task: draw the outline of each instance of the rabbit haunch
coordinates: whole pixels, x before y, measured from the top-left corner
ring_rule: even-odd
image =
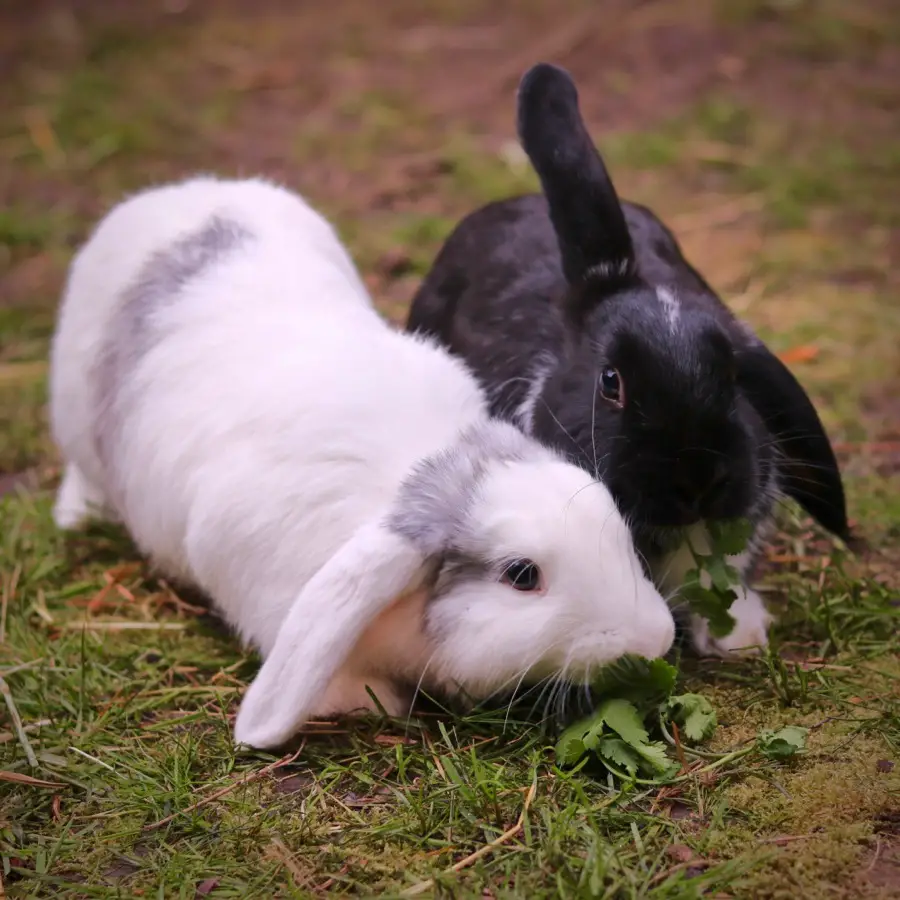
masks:
[[[245,641],[259,649],[265,661],[243,700],[235,728],[237,741],[265,748],[284,742],[308,717],[373,707],[368,687],[391,714],[404,714],[416,686],[473,700],[548,676],[587,679],[598,666],[629,652],[655,657],[668,651],[675,631],[670,611],[642,571],[627,528],[604,485],[513,427],[489,417],[484,396],[466,366],[429,341],[398,333],[378,316],[345,249],[328,223],[298,196],[262,180],[228,181],[204,177],[139,193],[111,211],[73,261],[52,349],[50,419],[66,466],[54,513],[60,527],[77,527],[93,514],[118,519],[161,571],[201,588]],[[531,584],[510,584],[515,567],[531,572]]]

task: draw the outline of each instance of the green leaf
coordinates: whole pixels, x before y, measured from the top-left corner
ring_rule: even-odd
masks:
[[[728,565],[723,557],[709,557],[704,560],[705,568],[709,575],[713,586],[718,592],[725,593],[729,591],[735,585],[740,583],[739,574],[732,566]]]
[[[581,760],[587,751],[583,739],[583,732],[576,725],[565,730],[556,744],[556,754],[557,764],[561,766],[574,766]]]
[[[731,556],[739,554],[745,550],[754,530],[752,523],[746,519],[736,519],[724,521],[713,521],[706,523],[714,556]]]
[[[635,750],[620,738],[615,736],[606,736],[599,742],[599,754],[603,760],[608,761],[613,765],[626,770],[632,777],[637,773],[641,760]]]
[[[722,637],[730,633],[736,624],[734,619],[728,611],[737,596],[733,590],[722,592],[695,584],[683,586],[681,593],[683,598],[689,605],[692,611],[706,619],[709,624],[710,632],[716,637]]]
[[[628,744],[635,748],[648,741],[648,733],[643,724],[643,720],[635,707],[631,702],[621,699],[612,699],[603,703],[598,711],[609,728],[614,731]]]
[[[680,768],[679,764],[674,764],[672,759],[668,755],[667,749],[666,745],[661,742],[651,742],[640,744],[634,748],[642,759],[655,774],[667,773],[671,770]]]
[[[781,760],[789,759],[797,753],[805,749],[808,729],[800,726],[787,726],[777,731],[765,730],[761,731],[757,739],[757,749],[765,756],[770,759]]]
[[[595,712],[566,729],[557,743],[556,750],[558,765],[573,766],[587,754],[593,753],[620,774],[624,771],[633,776],[639,772],[647,773],[655,779],[672,770],[673,760],[667,756],[665,744],[650,741],[645,719],[652,714],[656,717],[661,704],[665,704],[675,687],[677,670],[662,659],[649,660],[635,656],[626,656],[603,669],[592,687],[604,699]]]
[[[698,743],[710,739],[717,728],[717,717],[715,711],[707,698],[698,694],[684,694],[669,698],[667,706],[670,718],[679,725],[684,736],[691,742]]]
[[[635,655],[627,655],[603,668],[598,675],[592,686],[595,695],[601,698],[611,698],[615,697],[629,700],[641,709],[648,709],[665,700],[674,689],[677,677],[677,669],[662,659],[649,660]]]

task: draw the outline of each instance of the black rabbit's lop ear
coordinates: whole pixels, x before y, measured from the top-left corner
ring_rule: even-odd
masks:
[[[577,88],[567,71],[551,64],[539,63],[528,70],[521,80],[518,93],[518,131],[521,144],[539,177],[561,250],[564,273],[568,282],[575,287],[587,280],[627,280],[634,276],[636,268],[634,249],[620,201],[604,164],[586,128],[579,109]]]
[[[761,343],[737,351],[738,383],[777,441],[783,459],[781,463],[781,490],[795,500],[825,528],[845,541],[850,539],[843,485],[835,455],[814,407],[801,386],[786,366]]]

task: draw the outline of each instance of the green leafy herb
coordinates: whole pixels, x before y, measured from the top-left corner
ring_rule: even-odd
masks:
[[[653,780],[663,780],[672,776],[681,767],[669,754],[666,744],[651,737],[647,722],[658,728],[660,719],[669,717],[671,712],[691,718],[691,731],[704,734],[695,740],[706,740],[715,730],[715,716],[708,701],[698,695],[683,695],[678,698],[672,697],[677,677],[677,669],[661,659],[648,660],[627,655],[604,669],[594,684],[594,691],[604,699],[593,714],[567,728],[559,739],[556,750],[558,765],[573,766],[591,753],[613,773]]]
[[[670,696],[675,687],[677,676],[677,669],[662,659],[648,660],[638,656],[628,655],[605,667],[593,684],[593,690],[597,696],[624,698],[635,703],[651,704],[660,702]]]
[[[789,759],[805,749],[808,729],[798,726],[787,726],[777,731],[763,730],[758,736],[756,746],[760,753],[770,759],[779,760]]]
[[[668,701],[667,707],[671,720],[675,722],[681,727],[682,733],[688,740],[694,743],[698,743],[708,740],[715,731],[717,724],[717,719],[715,711],[709,701],[704,696],[692,693],[671,697]]]
[[[745,550],[753,531],[753,525],[748,519],[736,519],[724,521],[711,521],[706,523],[712,545],[713,555],[722,556],[732,556],[740,554]]]
[[[745,550],[753,530],[752,524],[746,519],[732,520],[706,523],[708,542],[708,553],[688,542],[696,567],[687,572],[681,591],[682,596],[694,612],[707,620],[712,636],[723,637],[734,629],[735,620],[729,611],[737,596],[736,588],[740,583],[740,574],[728,561],[728,557],[737,555]]]
[[[699,570],[692,570],[687,573],[689,580],[682,586],[681,595],[694,612],[707,620],[711,634],[715,637],[723,637],[731,633],[734,628],[736,621],[729,611],[732,604],[737,597],[736,592],[729,589],[727,592],[701,586]]]
[[[711,739],[717,728],[717,714],[708,698],[696,693],[674,694],[678,670],[663,660],[626,656],[603,670],[592,687],[602,701],[592,714],[565,729],[556,745],[557,765],[573,767],[589,756],[597,759],[613,776],[662,784],[678,776],[685,756],[693,767],[702,764],[700,771],[720,769],[752,755],[773,761],[786,761],[805,749],[807,729],[797,726],[786,726],[777,731],[762,730],[752,744],[719,753],[693,748]],[[668,723],[676,723],[681,743],[677,761],[674,754],[676,741]]]
[[[624,768],[631,775],[643,773],[652,777],[672,769],[673,761],[667,757],[666,746],[659,742],[651,741],[641,714],[632,702],[618,697],[604,701],[594,714],[567,729],[560,738],[557,748],[558,762],[571,765],[579,761],[587,751],[592,751],[602,760]]]

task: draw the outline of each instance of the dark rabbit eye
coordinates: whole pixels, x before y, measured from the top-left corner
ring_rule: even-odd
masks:
[[[512,562],[507,565],[502,575],[502,581],[519,591],[530,592],[539,590],[542,586],[541,572],[537,564],[528,559],[520,559]]]
[[[623,407],[625,402],[625,397],[624,388],[619,374],[617,370],[608,366],[602,372],[600,376],[600,392],[604,399],[619,408]]]

